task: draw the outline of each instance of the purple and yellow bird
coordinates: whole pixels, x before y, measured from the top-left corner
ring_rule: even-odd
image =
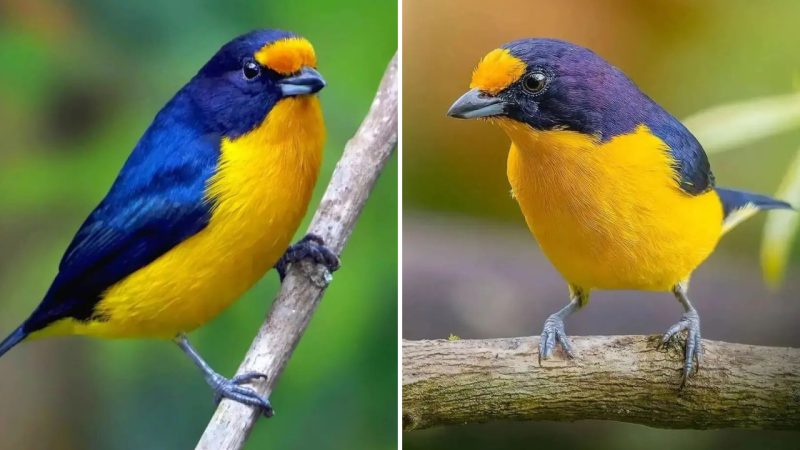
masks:
[[[236,38],[222,47],[160,111],[133,150],[106,196],[86,219],[63,256],[56,277],[35,312],[0,344],[0,356],[23,340],[58,335],[86,335],[109,338],[146,337],[174,339],[202,371],[218,398],[226,397],[261,409],[268,416],[272,414],[270,402],[242,384],[262,376],[256,373],[228,379],[213,371],[190,345],[184,334],[206,323],[232,304],[274,265],[282,278],[288,264],[308,257],[334,271],[339,261],[313,234],[286,250],[309,205],[321,164],[325,130],[317,93],[325,86],[310,42],[292,33],[275,30],[258,30]]]
[[[539,348],[539,359],[550,358],[557,344],[572,358],[572,346],[564,328],[564,319],[587,304],[592,289],[625,289],[672,292],[684,308],[684,315],[662,336],[665,343],[682,331],[687,330],[682,386],[698,365],[702,352],[700,319],[687,294],[692,272],[711,254],[723,234],[758,210],[791,207],[787,203],[762,195],[717,187],[705,152],[695,137],[674,117],[642,92],[624,73],[588,49],[562,41],[549,39],[522,39],[505,45],[486,54],[474,71],[469,91],[454,103],[447,114],[459,118],[485,118],[500,126],[511,139],[507,168],[508,179],[529,228],[543,251],[569,285],[570,303],[545,321]]]

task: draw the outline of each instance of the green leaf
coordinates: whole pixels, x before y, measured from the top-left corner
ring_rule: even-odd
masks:
[[[800,215],[797,211],[779,210],[769,211],[766,222],[761,250],[761,261],[764,278],[770,286],[775,287],[779,286],[785,274],[787,264],[790,258],[790,252],[795,238],[800,228]],[[785,200],[797,208],[800,203],[800,149],[783,180],[776,197]]]
[[[777,96],[765,97],[713,107],[699,112],[687,118],[683,122],[702,144],[707,153],[720,152],[743,146],[761,139],[800,127],[800,93],[793,93]]]

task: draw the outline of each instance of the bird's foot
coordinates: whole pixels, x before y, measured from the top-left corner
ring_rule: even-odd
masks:
[[[571,341],[565,332],[563,318],[556,314],[552,314],[545,322],[539,345],[539,365],[543,359],[549,359],[552,355],[558,343],[568,358],[574,358],[574,351]]]
[[[332,251],[326,247],[322,238],[314,234],[308,234],[294,245],[290,246],[275,266],[281,281],[285,278],[289,265],[305,259],[308,259],[318,264],[325,266],[329,273],[333,273],[340,268],[340,261],[337,255]]]
[[[231,379],[228,379],[218,374],[213,374],[208,381],[215,393],[214,401],[217,405],[224,398],[257,408],[266,417],[273,417],[274,411],[270,402],[266,397],[258,394],[253,388],[241,386],[254,380],[264,380],[268,377],[263,373],[252,372],[247,374],[238,375]]]
[[[681,332],[686,329],[687,333],[684,348],[684,359],[682,381],[680,385],[681,389],[686,385],[688,378],[699,370],[702,358],[703,350],[700,329],[700,319],[698,313],[693,309],[683,314],[681,320],[669,328],[663,336],[659,347],[664,347],[671,341]]]

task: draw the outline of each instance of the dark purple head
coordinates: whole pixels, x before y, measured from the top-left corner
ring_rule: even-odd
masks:
[[[246,133],[262,122],[266,116],[277,103],[283,98],[315,94],[325,86],[325,81],[316,70],[316,55],[309,41],[293,33],[277,30],[257,30],[238,37],[227,43],[202,67],[198,73],[186,86],[183,91],[189,95],[203,117],[207,119],[209,128],[229,138],[234,138]]]
[[[569,130],[597,136],[602,142],[635,130],[640,125],[645,125],[650,132],[665,142],[675,161],[674,165],[683,189],[691,193],[703,193],[713,186],[713,178],[707,158],[699,142],[680,122],[639,90],[637,86],[618,69],[590,50],[567,42],[550,39],[522,39],[507,44],[487,54],[474,71],[469,91],[451,105],[448,115],[459,118],[477,118],[502,117],[526,124],[537,130]]]
[[[524,39],[509,43],[489,53],[475,69],[469,91],[452,106],[448,114],[460,118],[504,116],[541,130],[564,129],[599,135],[606,140],[618,133],[633,130],[638,123],[644,123],[647,114],[658,107],[647,97],[622,72],[588,49],[563,41],[551,39]]]

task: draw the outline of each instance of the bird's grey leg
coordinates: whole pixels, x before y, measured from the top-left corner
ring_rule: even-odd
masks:
[[[289,264],[297,262],[304,259],[309,259],[318,264],[324,265],[331,274],[340,268],[340,261],[337,255],[326,246],[322,238],[314,234],[309,233],[296,243],[290,246],[275,265],[281,281],[284,280]]]
[[[703,352],[700,328],[700,319],[698,313],[691,303],[687,295],[688,287],[688,283],[684,282],[677,285],[673,288],[673,293],[685,310],[680,321],[669,328],[664,335],[661,342],[662,346],[667,344],[671,339],[683,330],[687,330],[687,336],[685,344],[684,356],[683,375],[681,384],[681,388],[684,387],[693,370],[699,370]]]
[[[568,316],[582,307],[588,302],[588,293],[580,287],[570,285],[570,303],[557,312],[549,316],[545,322],[541,336],[539,346],[539,365],[543,359],[549,359],[554,351],[557,344],[560,344],[565,354],[570,358],[574,358],[574,351],[571,342],[565,332],[563,320]]]
[[[257,408],[267,417],[272,417],[274,412],[268,399],[258,394],[255,390],[241,385],[256,379],[267,379],[266,375],[254,372],[240,375],[230,379],[224,377],[213,370],[190,344],[187,337],[183,334],[179,334],[174,340],[180,348],[194,363],[203,373],[205,379],[209,386],[214,390],[215,396],[215,402],[218,403],[223,398],[227,398],[249,406]]]

